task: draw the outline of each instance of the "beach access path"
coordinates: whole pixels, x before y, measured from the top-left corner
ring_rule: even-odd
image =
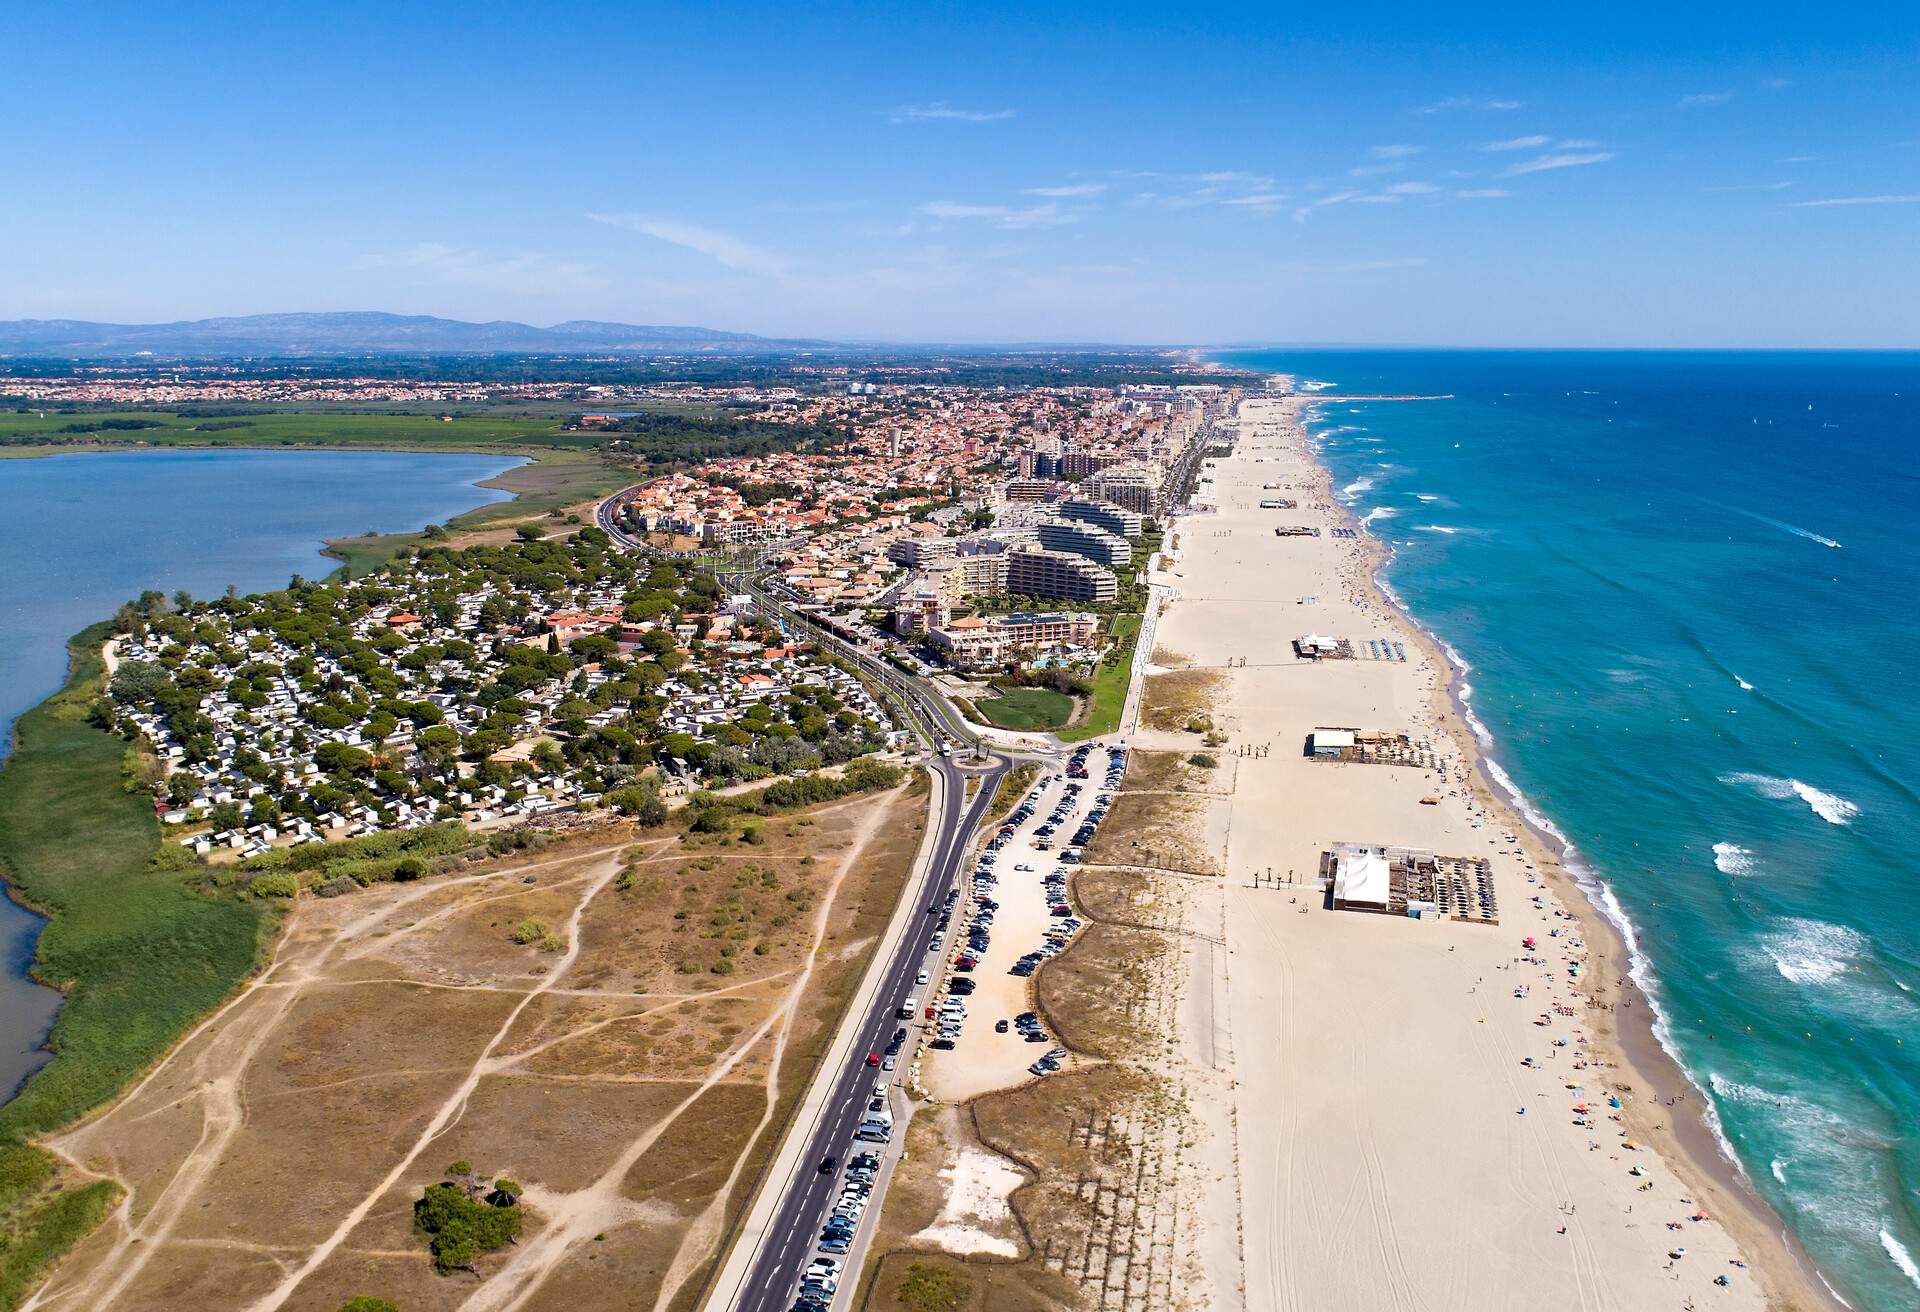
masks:
[[[1236,767],[1227,823],[1215,827],[1227,875],[1217,885],[1228,950],[1211,1002],[1231,1041],[1240,1213],[1207,1218],[1208,1226],[1241,1226],[1246,1306],[1254,1312],[1342,1309],[1756,1309],[1769,1305],[1754,1258],[1722,1224],[1709,1182],[1637,1135],[1608,1100],[1622,1076],[1573,977],[1589,960],[1584,930],[1551,891],[1550,857],[1472,785],[1466,732],[1448,704],[1442,659],[1372,584],[1375,544],[1331,531],[1352,526],[1299,428],[1305,397],[1247,400],[1235,453],[1214,461],[1201,495],[1218,509],[1177,521],[1157,582],[1171,590],[1143,669],[1220,671],[1211,711]],[[1340,842],[1397,845],[1492,861],[1499,925],[1323,909],[1317,874],[1320,853]],[[1432,743],[1440,768],[1310,761],[1302,747],[1320,724],[1394,730]],[[1290,643],[1305,633],[1402,642],[1407,660],[1294,660]],[[1130,739],[1137,749],[1193,750],[1192,735],[1144,728]],[[1298,508],[1261,510],[1277,485]],[[1280,525],[1318,527],[1320,536],[1276,536]]]

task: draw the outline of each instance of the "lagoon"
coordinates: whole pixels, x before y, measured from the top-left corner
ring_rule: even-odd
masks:
[[[406,532],[512,495],[479,485],[524,462],[495,456],[343,451],[267,451],[220,449],[65,454],[40,458],[0,459],[0,732],[0,757],[10,746],[14,720],[57,689],[64,680],[66,639],[146,589],[214,596],[231,586],[244,593],[284,586],[295,573],[322,578],[339,564],[321,553],[325,539],[367,532]],[[27,978],[42,920],[10,902],[0,902],[0,1092],[10,1095],[45,1059],[43,1043],[60,996]]]

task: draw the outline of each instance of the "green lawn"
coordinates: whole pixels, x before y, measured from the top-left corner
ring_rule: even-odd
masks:
[[[147,797],[124,787],[125,742],[92,726],[86,716],[105,674],[97,652],[107,627],[99,624],[73,639],[70,681],[59,694],[19,718],[14,750],[0,770],[0,863],[17,897],[52,917],[37,945],[36,974],[67,993],[49,1041],[55,1055],[0,1112],[0,1307],[13,1308],[40,1270],[95,1225],[117,1192],[109,1182],[61,1190],[48,1156],[23,1141],[72,1121],[116,1095],[157,1060],[190,1026],[234,991],[260,961],[273,923],[258,906],[190,890],[182,874],[153,868],[163,840]]]
[[[1085,716],[1080,724],[1060,731],[1057,735],[1062,742],[1076,742],[1113,733],[1118,729],[1132,675],[1135,653],[1135,642],[1142,618],[1138,613],[1113,616],[1109,631],[1117,644],[1115,649],[1094,673],[1094,689]]]
[[[990,723],[1002,728],[1019,731],[1050,731],[1064,726],[1072,716],[1075,703],[1070,696],[1050,689],[1036,688],[1013,688],[994,698],[976,700],[975,707]]]

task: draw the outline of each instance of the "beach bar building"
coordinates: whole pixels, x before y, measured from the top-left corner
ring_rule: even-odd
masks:
[[[1320,727],[1310,733],[1307,740],[1307,755],[1314,758],[1327,759],[1341,759],[1352,752],[1356,744],[1357,732],[1354,728]]]
[[[1391,871],[1387,858],[1381,850],[1349,846],[1335,853],[1332,894],[1333,909],[1388,912],[1392,893]]]

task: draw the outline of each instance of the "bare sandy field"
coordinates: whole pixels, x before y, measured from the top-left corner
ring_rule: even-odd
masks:
[[[765,844],[605,831],[520,859],[331,900],[301,899],[269,969],[110,1110],[49,1144],[81,1172],[117,1179],[127,1192],[122,1206],[25,1306],[46,1309],[331,1309],[359,1293],[389,1298],[411,1312],[688,1306],[773,1136],[895,901],[924,829],[924,791],[909,786],[764,825]],[[436,1275],[411,1205],[456,1159],[523,1184],[526,1223],[517,1244],[480,1257],[473,1270]],[[555,942],[515,943],[515,930],[537,920]]]

